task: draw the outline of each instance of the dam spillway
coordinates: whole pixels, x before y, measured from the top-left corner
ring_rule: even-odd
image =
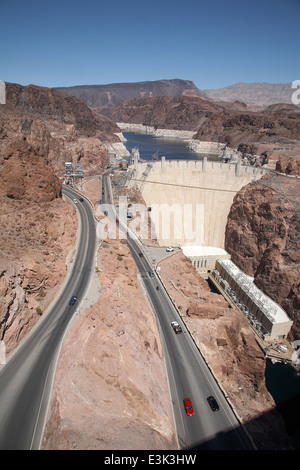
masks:
[[[235,194],[244,186],[253,181],[258,180],[265,174],[265,170],[257,167],[244,166],[239,163],[225,163],[208,161],[205,157],[203,161],[195,160],[166,160],[163,156],[160,162],[140,163],[135,159],[133,173],[130,185],[139,188],[147,206],[151,208],[151,220],[154,225],[158,242],[161,246],[172,245],[204,245],[224,248],[225,236],[225,230],[227,219]]]

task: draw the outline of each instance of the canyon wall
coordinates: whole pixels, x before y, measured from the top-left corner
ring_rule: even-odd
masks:
[[[231,255],[233,261],[245,272],[254,277],[255,284],[282,307],[294,322],[290,335],[291,340],[300,339],[300,284],[299,280],[300,262],[300,238],[299,234],[300,222],[299,202],[300,198],[300,179],[296,177],[290,177],[275,173],[266,175],[259,181],[253,182],[241,189],[235,197],[228,216],[225,238],[225,248]]]

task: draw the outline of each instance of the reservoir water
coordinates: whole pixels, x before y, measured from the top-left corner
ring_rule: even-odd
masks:
[[[133,148],[138,148],[140,156],[143,160],[151,160],[152,156],[157,154],[159,161],[163,155],[166,159],[187,160],[202,160],[205,155],[208,160],[218,160],[218,155],[209,153],[198,154],[186,146],[188,142],[177,138],[161,137],[157,137],[150,134],[144,134],[136,132],[129,132],[123,131],[123,135],[128,141],[124,142],[126,148],[130,153]]]

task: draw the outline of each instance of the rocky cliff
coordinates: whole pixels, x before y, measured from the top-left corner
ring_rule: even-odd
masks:
[[[300,109],[292,105],[284,105],[270,106],[261,112],[257,112],[246,110],[235,110],[224,107],[221,112],[215,113],[208,119],[203,124],[198,130],[195,139],[211,141],[219,141],[227,143],[230,147],[237,148],[240,144],[259,143],[263,143],[268,142],[273,143],[281,141],[287,143],[292,140],[298,141],[300,137]]]
[[[59,178],[64,175],[64,161],[82,162],[87,174],[100,173],[108,161],[108,153],[101,139],[108,141],[115,141],[119,139],[112,133],[119,130],[115,124],[107,119],[96,115],[81,101],[49,89],[31,85],[27,87],[6,83],[6,105],[0,105],[0,201],[1,208],[0,223],[1,242],[0,247],[0,340],[4,340],[7,354],[12,351],[50,305],[63,280],[67,270],[67,257],[73,248],[77,227],[77,220],[73,207],[61,199],[61,182]]]
[[[251,183],[240,190],[235,197],[229,214],[225,237],[225,248],[231,255],[232,259],[243,271],[254,277],[256,285],[280,305],[294,322],[290,335],[291,340],[300,339],[300,284],[299,280],[300,262],[300,214],[299,210],[300,192],[300,179],[295,177],[289,177],[273,173],[264,177],[260,181]],[[281,168],[285,163],[280,163]]]
[[[56,174],[63,175],[65,161],[81,162],[87,174],[100,173],[108,161],[108,153],[104,144],[120,141],[116,134],[120,129],[111,121],[105,117],[93,113],[83,101],[77,99],[47,88],[31,85],[27,87],[6,83],[6,105],[0,105],[0,124],[1,150],[5,152],[5,148],[22,136],[31,144],[38,147],[46,156]]]

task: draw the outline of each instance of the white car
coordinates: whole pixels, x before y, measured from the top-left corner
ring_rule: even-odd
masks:
[[[172,252],[175,250],[171,247],[169,247],[165,250],[168,252]]]
[[[180,333],[182,332],[182,328],[181,327],[178,323],[177,321],[172,321],[171,324],[176,334]]]
[[[77,204],[78,200],[77,202],[77,199],[73,199],[73,203]]]

